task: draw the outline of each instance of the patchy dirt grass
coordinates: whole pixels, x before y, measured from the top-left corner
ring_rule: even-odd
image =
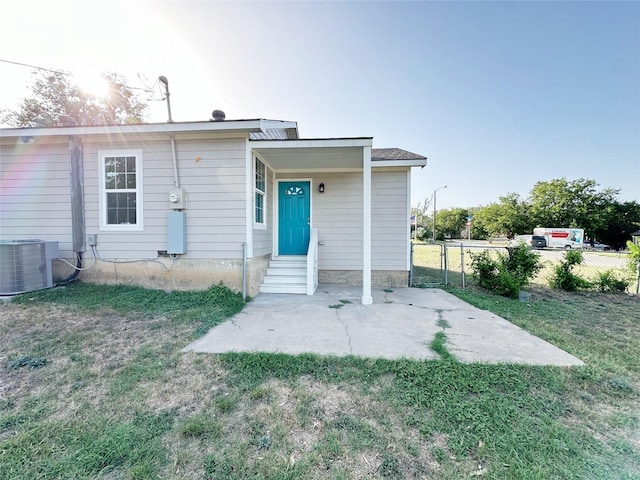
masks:
[[[535,288],[529,304],[467,291],[476,302],[589,361],[590,367],[580,369],[471,365],[462,365],[452,361],[413,362],[275,355],[211,355],[180,352],[193,337],[194,324],[166,315],[101,308],[91,311],[46,301],[0,303],[0,478],[47,478],[298,479],[545,478],[638,478],[640,474],[640,374],[638,336],[637,300],[618,295],[570,294]]]
[[[247,392],[227,385],[228,371],[222,366],[219,356],[179,352],[190,340],[191,326],[173,323],[165,317],[142,318],[135,315],[125,316],[109,310],[88,315],[72,308],[40,303],[28,306],[5,303],[0,306],[0,366],[0,394],[6,410],[0,440],[7,440],[18,434],[21,426],[35,418],[45,417],[58,425],[97,413],[122,422],[131,422],[135,411],[156,415],[171,411],[173,428],[161,438],[167,461],[156,469],[163,478],[219,478],[205,459],[218,458],[223,470],[249,476],[263,472],[282,470],[300,474],[307,478],[420,478],[421,473],[440,469],[431,452],[434,446],[447,451],[444,435],[428,442],[414,429],[408,429],[391,409],[357,384],[325,383],[304,375],[290,382],[270,378]],[[39,368],[6,368],[10,361],[19,357],[47,358],[47,364]],[[25,411],[28,417],[7,428],[8,416]],[[187,434],[182,427],[192,421],[202,421],[204,425]],[[373,390],[388,388],[392,380],[387,374]]]

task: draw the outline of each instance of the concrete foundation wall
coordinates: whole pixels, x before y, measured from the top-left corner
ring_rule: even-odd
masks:
[[[242,292],[242,261],[237,259],[211,260],[176,259],[172,267],[170,258],[159,258],[161,259],[129,263],[115,263],[98,260],[89,270],[81,271],[77,280],[97,284],[120,285],[131,285],[168,291],[181,290],[202,290],[221,283],[236,292]],[[257,296],[270,260],[270,254],[247,260],[246,276],[248,297]],[[358,270],[319,270],[319,282],[346,285],[362,285],[362,272]],[[408,271],[376,270],[372,272],[372,285],[388,287],[406,287],[408,283]],[[59,261],[54,261],[53,268],[54,283],[68,277],[72,272],[71,268]],[[82,267],[86,268],[90,263],[88,259]],[[168,271],[164,270],[159,262],[163,264]]]
[[[156,261],[144,261],[132,263],[112,263],[98,260],[91,269],[80,273],[78,280],[99,284],[120,285],[134,285],[146,288],[169,291],[178,290],[203,290],[221,282],[232,290],[238,292],[242,291],[242,260],[209,260],[177,259],[171,268],[171,258],[161,258]],[[158,262],[162,262],[169,271],[165,271]]]
[[[260,286],[264,279],[271,256],[270,254],[256,257],[248,261],[247,270],[247,295],[254,298],[259,292]]]
[[[358,270],[319,270],[319,282],[346,285],[362,285],[362,272]],[[405,271],[379,270],[374,270],[372,273],[372,285],[376,286],[395,287],[407,287],[409,279],[409,272]]]
[[[403,271],[379,270],[374,270],[372,273],[372,285],[376,286],[393,287],[408,287],[409,283],[409,271]]]
[[[97,284],[120,285],[133,285],[153,289],[158,289],[167,291],[180,290],[202,290],[221,283],[236,292],[242,292],[242,261],[235,259],[220,260],[186,259],[182,258],[176,259],[173,265],[170,258],[160,258],[156,260],[143,261],[132,263],[115,263],[98,260],[89,270],[82,271],[78,276],[78,280]],[[265,274],[270,255],[247,260],[247,296],[254,296],[258,294],[260,285]],[[68,266],[59,261],[54,261],[53,269],[54,281],[59,281],[69,276],[73,270]],[[84,269],[90,264],[91,260],[86,259]],[[168,271],[159,264],[162,263]]]

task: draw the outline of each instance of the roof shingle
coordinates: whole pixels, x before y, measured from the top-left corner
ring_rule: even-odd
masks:
[[[407,151],[402,149],[396,148],[372,148],[371,153],[371,159],[374,160],[425,160],[427,157]]]

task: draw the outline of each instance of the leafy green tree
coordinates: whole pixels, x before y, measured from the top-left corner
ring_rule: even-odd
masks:
[[[62,72],[34,72],[34,81],[31,87],[31,96],[22,100],[16,111],[6,110],[2,112],[2,121],[17,127],[47,127],[60,125],[60,117],[67,116],[74,118],[78,124],[111,124],[140,123],[144,120],[147,107],[130,88],[125,85],[125,79],[113,72],[102,75],[108,83],[108,91],[104,97],[98,97],[83,91],[79,86],[74,84],[71,76]]]
[[[633,232],[637,231],[640,226],[640,204],[636,202],[612,202],[603,206],[601,211],[598,213],[600,221],[599,225],[593,228],[593,238],[610,246],[615,249],[620,249],[625,247]]]
[[[533,227],[532,218],[528,212],[529,205],[527,201],[521,199],[519,195],[515,193],[510,193],[506,195],[499,197],[499,202],[490,204],[477,210],[474,215],[474,222],[478,223],[487,232],[489,236],[505,236],[511,238],[519,234],[527,233],[531,232]]]
[[[488,239],[491,235],[488,229],[484,223],[484,219],[480,213],[484,207],[475,207],[469,209],[469,215],[472,216],[471,233],[471,238],[478,240],[484,240]]]
[[[466,222],[470,212],[466,209],[456,208],[442,210],[437,212],[436,223],[437,234],[440,239],[446,236],[453,238],[460,238],[461,234],[466,228]]]
[[[615,203],[619,190],[609,188],[602,190],[597,190],[598,184],[593,180],[580,178],[572,181],[562,178],[549,181],[537,182],[530,193],[530,213],[536,225],[543,227],[567,227],[584,228],[586,235],[590,238],[597,237],[596,233],[604,230],[607,226],[607,208]]]
[[[587,237],[609,244],[616,249],[623,248],[631,233],[640,226],[640,205],[636,202],[621,202],[617,200],[620,190],[609,188],[598,190],[598,185],[594,180],[582,179],[569,181],[563,178],[545,182],[538,182],[532,190],[530,198],[532,215],[536,225],[550,227],[573,227],[584,228]]]
[[[471,237],[475,239],[482,239],[505,236],[511,238],[519,234],[532,233],[534,227],[567,227],[584,228],[586,237],[611,245],[615,249],[623,248],[632,233],[640,228],[640,204],[636,202],[618,202],[619,190],[610,188],[600,189],[594,180],[586,179],[569,180],[562,178],[548,181],[537,182],[526,199],[522,199],[518,194],[512,193],[499,197],[499,201],[485,206],[469,209],[441,210],[437,215],[437,228],[440,238],[447,234],[457,238],[466,226],[466,218],[470,213],[473,217]],[[432,216],[429,211],[430,202],[425,202],[421,210],[413,209],[417,214],[419,226],[426,232],[432,231]]]

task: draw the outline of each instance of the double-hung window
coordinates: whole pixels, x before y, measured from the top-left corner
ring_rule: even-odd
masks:
[[[266,166],[261,160],[255,157],[254,197],[254,226],[261,228],[266,228],[266,197],[267,193],[266,186]]]
[[[100,166],[100,219],[101,229],[126,231],[131,230],[142,230],[143,226],[142,219],[142,153],[139,149],[122,151],[98,151]]]

